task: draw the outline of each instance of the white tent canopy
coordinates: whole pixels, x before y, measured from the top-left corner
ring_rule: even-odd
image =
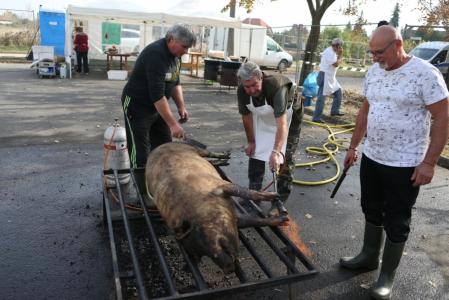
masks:
[[[138,24],[143,22],[172,24],[179,23],[198,26],[212,26],[217,27],[240,28],[242,23],[238,20],[232,18],[220,17],[209,18],[205,17],[197,17],[160,13],[150,13],[129,11],[114,9],[91,8],[71,6],[70,4],[67,9],[67,15],[72,18],[83,17],[93,17],[110,21],[117,21]]]
[[[220,29],[235,28],[237,29],[242,27],[241,21],[227,17],[221,17],[213,18],[186,16],[162,13],[156,13],[136,12],[114,9],[92,8],[80,7],[69,5],[66,13],[67,19],[66,24],[67,28],[66,33],[66,55],[71,55],[73,47],[73,34],[75,26],[82,26],[84,31],[89,35],[89,58],[98,59],[105,59],[105,49],[113,44],[117,46],[123,52],[134,52],[142,50],[148,44],[164,36],[167,28],[177,23],[182,23],[191,26],[199,37],[202,37],[204,33],[204,28],[222,28]],[[105,24],[121,24],[122,36],[124,30],[129,36],[119,37],[119,42],[109,42],[104,40],[109,37],[104,28]]]

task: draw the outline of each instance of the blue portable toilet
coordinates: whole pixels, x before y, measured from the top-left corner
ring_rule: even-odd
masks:
[[[60,56],[64,56],[65,54],[64,49],[65,51],[65,13],[57,11],[45,10],[41,9],[39,12],[40,26],[40,37],[41,39],[40,44],[43,46],[54,46],[55,51],[55,55]]]

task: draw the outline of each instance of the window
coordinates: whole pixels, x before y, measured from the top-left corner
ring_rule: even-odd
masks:
[[[267,38],[267,50],[272,51],[273,51],[277,52],[278,50],[278,45],[275,41],[270,38]]]
[[[434,64],[438,64],[442,63],[446,61],[446,57],[447,57],[448,50],[444,50],[439,53],[438,54],[432,61],[431,63]]]

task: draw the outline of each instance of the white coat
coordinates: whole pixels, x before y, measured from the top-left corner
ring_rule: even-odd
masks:
[[[320,66],[320,71],[324,72],[323,96],[327,96],[332,94],[342,88],[336,78],[337,67],[332,65],[337,62],[337,55],[331,46],[327,48],[322,54]]]

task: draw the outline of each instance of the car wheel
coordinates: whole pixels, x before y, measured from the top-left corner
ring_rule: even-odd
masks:
[[[278,68],[279,72],[283,72],[287,70],[288,66],[288,64],[287,60],[284,59],[280,61],[278,65]]]

